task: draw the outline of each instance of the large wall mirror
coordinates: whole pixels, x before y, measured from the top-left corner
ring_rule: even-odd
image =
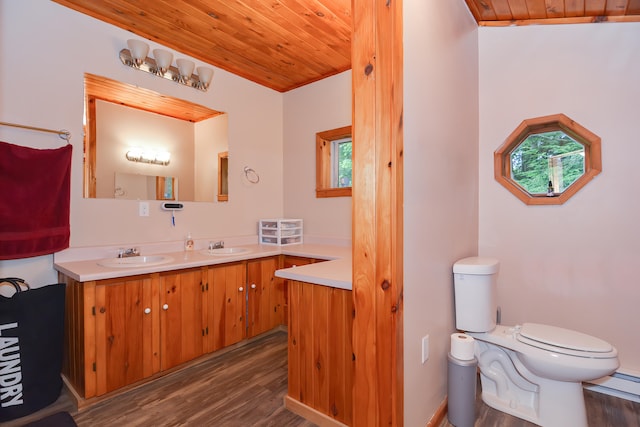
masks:
[[[123,199],[199,201],[207,202],[222,201],[217,197],[219,189],[219,153],[228,151],[227,114],[183,100],[163,95],[153,91],[90,74],[85,74],[85,121],[84,198],[118,198]]]

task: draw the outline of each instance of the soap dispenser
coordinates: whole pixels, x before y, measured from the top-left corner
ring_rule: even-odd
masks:
[[[184,247],[185,251],[192,251],[194,248],[194,241],[191,236],[191,233],[188,233],[187,237],[185,239]]]

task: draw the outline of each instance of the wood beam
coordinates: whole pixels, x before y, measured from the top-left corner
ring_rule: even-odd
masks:
[[[403,426],[403,338],[402,211],[403,141],[402,118],[403,93],[402,76],[402,0],[352,0],[353,35],[352,39],[353,119],[353,152],[354,166],[353,195],[353,293],[355,314],[353,332],[353,341],[355,361],[353,426]]]

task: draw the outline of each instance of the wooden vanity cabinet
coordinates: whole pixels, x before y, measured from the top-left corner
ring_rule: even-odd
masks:
[[[58,279],[66,284],[65,335],[65,351],[63,365],[63,376],[77,396],[78,407],[86,406],[85,400],[106,394],[161,373],[184,363],[271,329],[283,323],[282,305],[284,300],[281,279],[274,278],[281,259],[277,256],[265,258],[187,269],[95,281],[79,282],[60,273]]]
[[[281,279],[275,277],[275,272],[279,267],[280,258],[276,256],[208,267],[206,285],[206,317],[204,333],[206,337],[205,352],[214,351],[267,331],[285,322],[282,308],[284,297]]]
[[[101,395],[151,376],[160,370],[159,345],[157,277],[147,276],[130,277],[126,280],[118,279],[98,281],[95,286],[95,304],[91,314],[95,325],[95,364],[90,366],[89,378],[95,374],[95,395]]]
[[[65,333],[65,347],[62,371],[65,379],[79,398],[89,398],[101,395],[151,376],[160,371],[160,324],[159,301],[159,274],[141,275],[123,278],[84,282],[82,283],[60,274],[58,279],[66,284]]]
[[[160,320],[161,370],[166,370],[201,356],[205,352],[203,330],[205,295],[203,287],[203,275],[206,275],[206,269],[195,268],[191,269],[160,273]]]
[[[288,255],[282,255],[282,268],[289,268],[324,261],[310,258]],[[282,282],[281,286],[283,291],[284,298],[283,305],[283,324],[288,326],[289,317],[288,313],[289,309],[289,292],[288,294],[289,280],[287,279],[280,279]]]
[[[279,325],[285,324],[284,311],[284,301],[283,280],[279,278],[275,277],[275,272],[279,267],[280,257],[270,257],[261,259],[249,260],[247,264],[247,282],[248,286],[247,293],[248,313],[247,336],[252,337],[272,329]]]
[[[352,340],[353,310],[352,291],[291,280],[289,286],[290,317],[288,328],[288,394],[285,399],[285,406],[290,410],[320,425],[351,425],[353,420],[352,406],[353,400],[352,392],[353,378],[355,366],[353,356]]]
[[[95,332],[96,354],[95,362],[96,396],[110,392],[198,357],[204,353],[202,330],[203,314],[202,269],[189,269],[173,272],[136,276],[132,278],[103,280],[96,282],[95,291]]]
[[[205,318],[203,334],[205,338],[205,352],[212,352],[238,342],[245,338],[246,284],[246,262],[241,262],[210,266],[206,270],[205,290],[206,294],[205,303]]]

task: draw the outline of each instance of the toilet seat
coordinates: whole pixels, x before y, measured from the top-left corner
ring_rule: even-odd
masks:
[[[516,339],[521,343],[557,353],[573,356],[591,358],[610,358],[617,356],[617,351],[607,342],[595,337],[575,331],[548,325],[532,323],[525,323],[517,330]]]

